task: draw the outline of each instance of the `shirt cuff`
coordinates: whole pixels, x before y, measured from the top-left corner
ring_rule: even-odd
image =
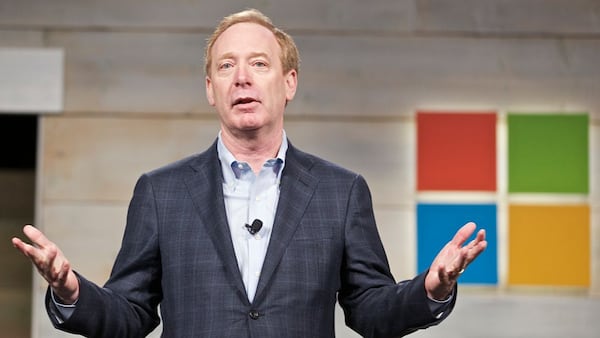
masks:
[[[63,304],[57,300],[52,289],[50,289],[51,300],[55,306],[56,311],[53,311],[53,313],[60,325],[70,318],[75,310],[78,299],[72,304]]]
[[[437,300],[427,297],[428,301],[427,302],[430,310],[432,314],[436,319],[441,319],[451,302],[454,296],[454,289],[447,299],[441,301]]]

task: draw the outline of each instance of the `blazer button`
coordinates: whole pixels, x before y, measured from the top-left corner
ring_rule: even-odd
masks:
[[[257,320],[260,316],[259,312],[256,310],[251,310],[249,313],[249,317],[254,320]]]

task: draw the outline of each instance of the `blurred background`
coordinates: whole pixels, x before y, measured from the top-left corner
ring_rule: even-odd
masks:
[[[396,279],[407,279],[426,269],[434,254],[464,222],[475,221],[487,231],[491,247],[462,275],[456,313],[439,326],[413,335],[421,337],[597,337],[600,323],[595,317],[600,308],[600,0],[383,0],[226,1],[177,0],[0,0],[0,237],[0,265],[0,337],[68,337],[52,328],[42,304],[46,285],[32,270],[30,264],[13,249],[9,238],[20,234],[21,225],[33,222],[61,247],[78,272],[102,285],[107,278],[119,247],[132,188],[141,173],[207,148],[218,134],[218,119],[205,98],[203,64],[204,41],[223,16],[250,7],[260,9],[294,37],[302,58],[297,96],[286,111],[286,130],[293,144],[363,174],[371,187],[378,226]],[[338,310],[337,337],[358,337],[345,326]]]

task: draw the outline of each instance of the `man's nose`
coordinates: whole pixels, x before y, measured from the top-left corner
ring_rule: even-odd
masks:
[[[251,73],[247,65],[239,65],[236,70],[236,78],[235,76],[236,83],[235,81],[236,86],[246,86],[251,85],[252,81],[251,80]]]

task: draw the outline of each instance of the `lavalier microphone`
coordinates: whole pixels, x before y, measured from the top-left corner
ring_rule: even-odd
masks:
[[[252,223],[251,225],[247,224],[245,224],[245,226],[248,231],[251,235],[254,235],[259,232],[262,227],[263,223],[261,220],[257,219],[255,219]]]

